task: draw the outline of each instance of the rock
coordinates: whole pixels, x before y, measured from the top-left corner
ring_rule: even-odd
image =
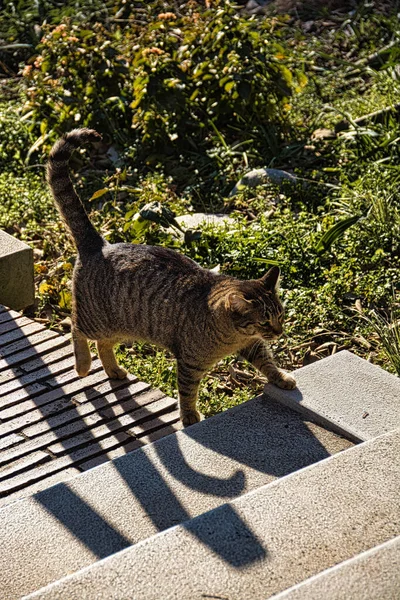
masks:
[[[224,214],[216,214],[196,213],[191,214],[187,214],[182,216],[176,217],[176,221],[185,229],[196,229],[201,226],[206,225],[212,224],[213,225],[224,226],[227,224],[232,224],[235,222],[233,218],[228,215]]]
[[[335,131],[325,128],[321,128],[316,130],[312,133],[311,139],[313,140],[324,139],[335,138],[336,136]]]
[[[262,168],[260,169],[255,169],[249,172],[240,179],[232,190],[229,195],[231,197],[248,187],[254,187],[268,181],[279,184],[283,181],[288,181],[294,184],[296,184],[298,180],[295,176],[283,170],[266,168]]]

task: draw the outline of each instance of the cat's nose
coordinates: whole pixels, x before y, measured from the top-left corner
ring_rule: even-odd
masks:
[[[281,324],[278,323],[274,325],[273,330],[273,331],[276,336],[280,336],[283,332],[283,328]]]

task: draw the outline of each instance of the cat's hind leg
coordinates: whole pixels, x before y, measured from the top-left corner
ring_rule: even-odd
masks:
[[[96,341],[99,356],[105,370],[108,376],[113,379],[124,379],[127,375],[127,371],[124,369],[118,366],[114,353],[113,349],[115,342],[111,340],[105,339]]]
[[[77,329],[73,327],[72,332],[72,339],[75,358],[75,368],[77,372],[80,377],[85,377],[88,373],[90,369],[92,360],[89,346],[87,337]]]

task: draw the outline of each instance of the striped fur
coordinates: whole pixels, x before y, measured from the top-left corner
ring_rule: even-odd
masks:
[[[260,280],[242,281],[204,269],[187,257],[166,248],[126,244],[110,244],[104,240],[91,224],[70,180],[67,165],[72,152],[83,143],[97,141],[100,137],[95,131],[83,129],[72,131],[57,142],[51,151],[47,169],[48,181],[58,208],[72,235],[78,249],[78,256],[73,277],[73,329],[72,333],[77,373],[83,377],[90,371],[91,361],[88,340],[96,340],[100,358],[107,374],[112,378],[123,378],[127,373],[117,365],[113,350],[116,343],[128,340],[146,340],[168,349],[176,356],[178,368],[178,383],[181,417],[185,425],[200,421],[200,415],[196,407],[199,383],[206,372],[219,360],[232,353],[238,353],[251,362],[274,383],[283,388],[294,388],[295,380],[275,366],[267,342],[282,334],[283,308],[278,296],[279,269],[274,267]]]

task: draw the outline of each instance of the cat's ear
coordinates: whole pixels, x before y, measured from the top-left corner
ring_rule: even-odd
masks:
[[[273,266],[261,279],[264,285],[268,290],[275,291],[278,289],[279,285],[280,270],[278,266]]]
[[[228,294],[225,300],[225,309],[242,314],[249,312],[252,308],[252,302],[244,297],[241,293],[236,292],[232,292]]]

